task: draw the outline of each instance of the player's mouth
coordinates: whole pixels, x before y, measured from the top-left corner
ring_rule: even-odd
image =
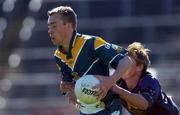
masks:
[[[56,39],[55,38],[52,34],[49,34],[49,35],[51,39],[52,40]]]
[[[54,38],[56,37],[51,37],[52,40],[56,39]]]

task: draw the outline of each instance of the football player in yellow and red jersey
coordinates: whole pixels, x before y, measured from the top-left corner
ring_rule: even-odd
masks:
[[[80,106],[80,111],[81,115],[109,115],[111,114],[116,115],[120,115],[121,111],[121,103],[117,96],[113,91],[109,90],[120,78],[127,70],[131,66],[133,62],[127,54],[126,49],[116,45],[107,42],[100,37],[89,35],[81,34],[77,33],[77,16],[71,7],[67,6],[60,6],[48,11],[48,32],[53,44],[57,46],[57,49],[54,54],[55,59],[58,66],[62,75],[62,79],[60,87],[63,92],[67,93],[70,99],[73,103],[77,103],[74,94],[74,83],[78,78],[88,74],[96,75],[100,77],[107,77],[102,80],[98,86],[99,90],[97,94],[97,98],[101,99],[101,103],[94,105],[96,109],[89,111],[87,106]],[[110,66],[117,70],[110,76],[109,71]]]

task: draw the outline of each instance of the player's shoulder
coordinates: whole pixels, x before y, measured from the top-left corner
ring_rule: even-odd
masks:
[[[141,86],[147,86],[150,87],[148,86],[155,87],[160,87],[160,84],[156,76],[153,76],[150,72],[146,72],[143,76],[140,82]]]
[[[143,76],[145,81],[149,81],[148,80],[152,81],[156,81],[157,83],[158,79],[157,81],[157,76],[155,76],[151,73],[150,72],[146,72]]]

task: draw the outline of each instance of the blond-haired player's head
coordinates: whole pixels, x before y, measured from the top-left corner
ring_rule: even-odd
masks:
[[[129,45],[127,49],[128,51],[129,56],[133,58],[136,62],[137,65],[141,65],[145,66],[143,68],[143,72],[145,72],[150,65],[150,63],[151,63],[149,59],[149,55],[148,55],[150,51],[149,49],[144,47],[144,45],[143,45],[139,42],[133,42],[133,43]]]

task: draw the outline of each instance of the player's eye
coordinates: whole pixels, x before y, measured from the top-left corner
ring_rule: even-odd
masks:
[[[52,28],[56,28],[56,25],[53,25]]]

